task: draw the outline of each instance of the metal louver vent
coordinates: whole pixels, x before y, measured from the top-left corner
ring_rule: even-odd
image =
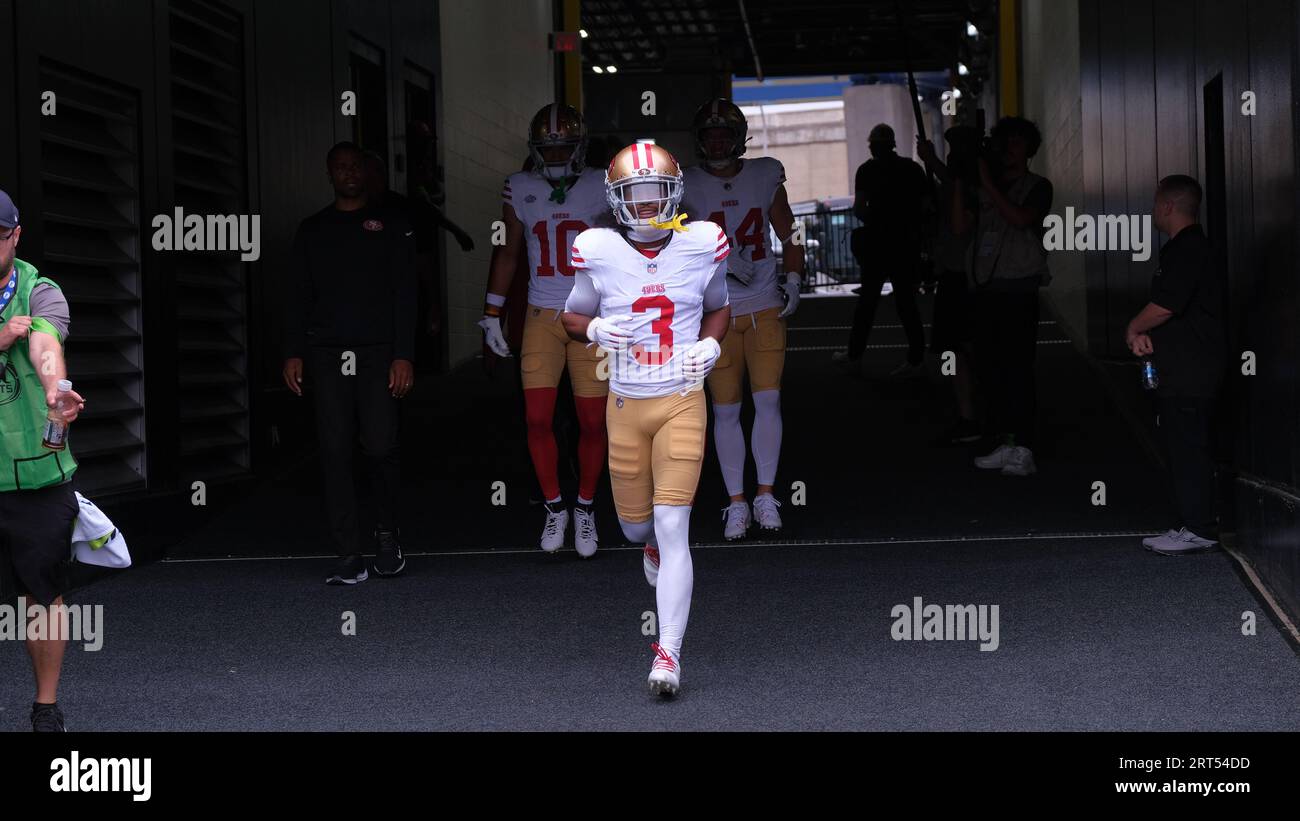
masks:
[[[234,252],[189,252],[175,255],[179,361],[180,471],[182,480],[223,478],[248,472],[250,466],[247,374],[245,265]],[[242,18],[219,4],[202,0],[170,0],[170,37],[174,202],[188,214],[233,215],[249,213],[248,180],[244,138],[244,51]]]
[[[79,485],[89,493],[135,489],[145,482],[139,212],[139,99],[133,90],[107,83],[100,78],[46,61],[40,62],[41,88],[55,91],[59,114],[41,118],[41,175],[44,235],[43,271],[61,286],[70,304],[72,321],[68,352],[69,375],[78,391],[87,399],[87,408],[69,440],[80,463]]]

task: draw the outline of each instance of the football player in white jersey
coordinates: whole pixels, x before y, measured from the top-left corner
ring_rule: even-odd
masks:
[[[692,125],[701,164],[686,170],[683,209],[689,216],[721,225],[731,244],[727,276],[731,302],[731,327],[723,345],[722,355],[708,380],[715,416],[715,445],[730,503],[723,511],[724,535],[728,540],[743,538],[751,525],[751,511],[744,494],[745,438],[740,418],[744,377],[747,373],[755,408],[751,445],[756,467],[757,485],[752,517],[762,529],[777,530],[783,526],[774,492],[783,428],[780,405],[780,391],[786,348],[786,318],[797,309],[804,264],[803,244],[793,242],[795,225],[784,184],[783,164],[772,158],[741,159],[746,147],[747,121],[739,108],[727,99],[714,99],[699,107]],[[775,253],[769,242],[770,225],[782,243],[783,277],[779,282]]]
[[[511,356],[499,320],[521,252],[526,248],[529,281],[521,357],[529,452],[546,504],[546,518],[540,542],[543,551],[554,552],[564,544],[569,518],[558,479],[558,448],[553,429],[553,416],[561,374],[568,367],[579,424],[579,486],[574,515],[575,548],[581,557],[589,557],[597,551],[597,531],[592,504],[606,457],[605,405],[608,383],[597,378],[595,352],[567,337],[559,318],[573,283],[574,271],[569,256],[573,238],[591,226],[609,222],[603,172],[583,167],[588,135],[580,113],[569,105],[549,104],[537,112],[530,123],[529,144],[533,159],[533,170],[510,175],[504,186],[502,216],[506,229],[505,245],[493,248],[483,319],[478,324],[483,328],[487,345],[497,356]]]
[[[685,225],[678,209],[683,187],[681,170],[671,154],[655,144],[640,143],[625,148],[613,158],[606,176],[609,204],[620,229],[592,228],[577,236],[571,258],[578,273],[562,319],[572,338],[594,343],[607,352],[610,387],[607,408],[610,476],[620,523],[627,538],[643,545],[643,564],[648,582],[656,588],[659,634],[649,679],[652,692],[673,696],[680,686],[680,651],[689,613],[693,574],[689,545],[689,518],[703,460],[707,412],[701,384],[720,354],[730,315],[725,270],[730,246],[720,227],[703,220]]]

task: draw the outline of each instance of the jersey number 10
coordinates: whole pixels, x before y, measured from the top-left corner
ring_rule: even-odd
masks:
[[[557,268],[563,276],[574,276],[575,270],[570,263],[568,252],[571,246],[569,234],[578,234],[590,227],[580,220],[565,220],[557,223],[554,230],[556,254],[555,265],[551,264],[552,260],[547,221],[541,220],[533,225],[532,232],[537,238],[539,243],[539,264],[536,270],[536,276],[554,276]]]

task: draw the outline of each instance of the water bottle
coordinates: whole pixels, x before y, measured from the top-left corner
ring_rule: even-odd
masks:
[[[1157,388],[1159,384],[1158,374],[1155,366],[1152,360],[1146,358],[1142,365],[1142,376],[1144,389],[1153,390]]]
[[[42,445],[47,449],[60,452],[66,448],[67,424],[63,419],[62,412],[70,401],[68,394],[72,388],[72,383],[67,379],[58,381],[58,390],[54,408],[49,411],[44,428]]]

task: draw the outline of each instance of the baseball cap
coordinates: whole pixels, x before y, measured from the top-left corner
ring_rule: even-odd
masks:
[[[11,228],[16,227],[19,223],[19,214],[17,208],[8,194],[0,189],[0,227],[7,228]]]

